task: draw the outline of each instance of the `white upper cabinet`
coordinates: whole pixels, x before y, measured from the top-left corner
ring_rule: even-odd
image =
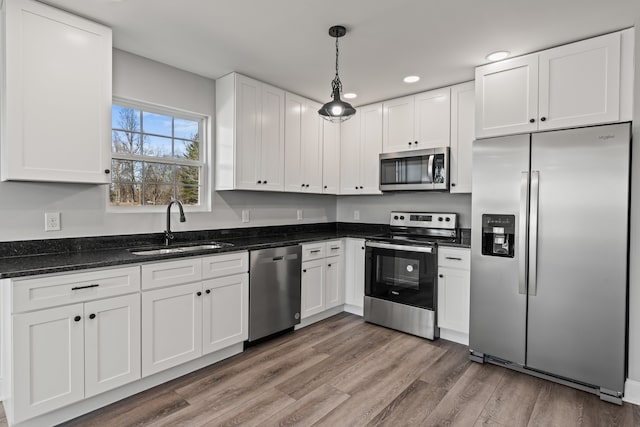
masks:
[[[383,102],[383,152],[387,153],[417,149],[422,149],[449,146],[450,132],[450,88],[444,88]]]
[[[476,129],[475,133],[478,138],[514,133],[525,133],[537,130],[538,88],[538,76],[537,55],[526,56],[493,63],[476,69]]]
[[[216,177],[215,184],[217,190],[229,190],[234,189],[284,191],[285,91],[236,73],[232,73],[216,80]]]
[[[323,158],[322,162],[323,170],[322,176],[323,180],[323,193],[328,194],[338,194],[340,189],[340,163],[341,165],[340,153],[341,127],[339,123],[333,123],[322,119],[323,129]]]
[[[472,144],[474,139],[475,123],[475,86],[473,81],[451,86],[451,137],[450,160],[450,193],[471,193]]]
[[[321,118],[317,112],[320,107],[320,104],[290,93],[286,93],[285,120],[285,191],[298,192],[323,193],[323,171],[322,162],[323,156],[322,133]]]
[[[356,115],[350,119],[341,123],[341,141],[340,194],[381,194],[379,187],[379,154],[382,148],[382,103],[358,107]]]
[[[476,69],[476,137],[481,138],[502,135],[631,120],[631,97],[626,94],[632,91],[632,77],[633,28],[543,51],[538,53],[485,65]]]
[[[1,140],[1,180],[42,181],[108,184],[110,180],[110,158],[112,79],[112,34],[109,28],[32,0],[4,0],[3,44],[4,50],[2,105],[3,114]]]

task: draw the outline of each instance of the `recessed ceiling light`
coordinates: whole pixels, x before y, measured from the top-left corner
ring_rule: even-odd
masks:
[[[355,93],[344,93],[343,96],[346,99],[355,99],[357,96],[357,94]]]
[[[407,83],[414,83],[419,81],[421,77],[413,75],[412,76],[408,76],[403,79],[404,82]]]
[[[506,51],[497,51],[491,53],[486,56],[486,59],[490,61],[496,61],[504,59],[509,56],[510,52]]]

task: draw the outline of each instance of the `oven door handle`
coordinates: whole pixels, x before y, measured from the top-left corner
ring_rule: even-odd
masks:
[[[403,251],[411,252],[432,253],[434,248],[429,246],[420,246],[400,245],[378,242],[373,242],[367,241],[365,246],[370,247],[384,249]]]

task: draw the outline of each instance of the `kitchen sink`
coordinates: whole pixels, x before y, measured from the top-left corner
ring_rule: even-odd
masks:
[[[207,242],[205,243],[170,246],[154,247],[144,247],[128,249],[132,254],[137,255],[148,256],[155,255],[172,254],[190,252],[206,250],[224,248],[234,246],[230,243],[218,242]]]

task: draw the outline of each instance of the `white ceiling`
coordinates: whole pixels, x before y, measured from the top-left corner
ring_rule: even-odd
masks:
[[[300,0],[47,0],[45,2],[108,25],[113,29],[114,47],[215,79],[234,70],[324,103],[330,99],[330,83],[334,75],[335,45],[327,33],[330,26],[338,24],[346,26],[349,32],[340,41],[340,76],[346,92],[356,92],[358,97],[352,104],[359,105],[473,79],[473,67],[486,62],[485,55],[496,50],[509,50],[514,56],[632,26],[640,20],[640,0]],[[410,73],[423,77],[419,83],[407,85],[401,79]]]

